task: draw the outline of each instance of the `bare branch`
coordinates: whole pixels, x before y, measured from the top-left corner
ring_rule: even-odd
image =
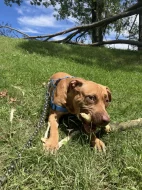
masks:
[[[64,41],[64,42],[68,42],[75,36],[79,33],[80,33],[80,30],[76,30],[78,31],[72,33],[65,38]]]
[[[131,32],[133,27],[136,21],[138,14],[134,17],[136,18],[134,20],[129,31],[130,34]]]
[[[136,127],[141,127],[142,125],[142,118],[139,118],[139,119],[127,121],[126,122],[114,123],[110,123],[110,127],[112,132],[121,131],[131,128]]]
[[[89,32],[88,31],[87,28],[86,30],[82,32],[79,36],[76,37],[76,42],[80,41],[78,40],[81,39],[81,37],[85,35],[85,33]]]
[[[59,43],[62,42],[67,43],[69,41],[76,35],[81,32],[79,31],[81,30],[76,30],[78,31],[73,32],[63,39],[61,40],[60,40],[55,41]],[[50,37],[46,39],[43,41],[48,41],[50,38]]]
[[[21,31],[17,29],[13,28],[9,26],[0,26],[0,28],[7,28],[11,30],[15,31],[27,37],[27,38],[31,38],[30,37],[28,34],[24,33]]]
[[[107,44],[126,44],[138,46],[142,47],[142,42],[131,40],[126,40],[121,39],[117,40],[113,40],[107,41],[98,42],[90,44],[79,43],[73,42],[68,42],[71,44],[85,46],[99,46]],[[55,42],[54,40],[53,42]]]

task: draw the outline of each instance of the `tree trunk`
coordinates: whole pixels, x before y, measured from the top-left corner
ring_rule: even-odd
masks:
[[[103,27],[95,27],[97,28],[92,28],[92,43],[98,42],[102,42],[103,41],[102,28]],[[98,20],[98,18],[101,13],[100,9],[99,11],[99,6],[97,4],[97,0],[92,0],[92,23],[99,21]]]
[[[139,14],[139,42],[142,42],[142,10]],[[141,50],[142,52],[142,46],[140,47],[139,45],[138,50],[140,51]],[[141,0],[138,0],[139,4]]]
[[[96,2],[95,2],[92,0],[92,23],[96,22],[97,20],[96,6]],[[97,41],[97,28],[93,28],[92,31],[92,43],[98,42]]]

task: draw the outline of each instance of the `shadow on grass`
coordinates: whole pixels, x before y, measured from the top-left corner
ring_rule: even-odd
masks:
[[[74,63],[88,65],[97,65],[105,70],[110,70],[108,71],[117,70],[131,71],[142,72],[142,67],[141,69],[142,63],[142,56],[140,52],[133,51],[127,50],[122,50],[110,49],[103,47],[81,47],[73,45],[71,45],[57,44],[48,42],[30,41],[25,41],[18,44],[18,47],[31,54],[35,53],[44,56],[56,57],[70,60],[74,62]]]
[[[68,135],[73,133],[74,132],[79,131],[79,133],[73,137],[72,138],[76,141],[80,143],[82,145],[86,144],[90,144],[91,147],[90,140],[90,139],[89,135],[87,135],[84,128],[82,123],[76,116],[71,114],[66,114],[68,115],[65,115],[61,118],[59,124],[60,122],[60,124],[59,128],[60,126],[61,132],[62,130],[67,137]],[[97,130],[96,135],[98,138],[102,138],[106,133],[104,129],[105,128],[101,128]]]

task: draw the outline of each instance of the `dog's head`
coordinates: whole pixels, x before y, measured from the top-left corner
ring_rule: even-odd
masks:
[[[85,129],[88,133],[91,132],[95,131],[97,127],[104,126],[108,124],[110,120],[110,118],[106,110],[106,109],[111,101],[111,93],[108,87],[101,85],[91,81],[87,81],[82,79],[74,79],[70,82],[67,95],[67,103],[69,108],[71,112],[77,115],[78,117],[83,123]]]

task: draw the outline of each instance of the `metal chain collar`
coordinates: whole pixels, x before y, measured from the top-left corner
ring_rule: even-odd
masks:
[[[25,144],[19,153],[17,153],[17,158],[11,162],[10,167],[9,165],[4,175],[2,176],[0,176],[0,187],[1,187],[7,182],[8,176],[12,174],[16,168],[16,164],[19,160],[21,157],[21,156],[25,149],[30,148],[32,144],[33,139],[36,137],[39,131],[43,126],[43,124],[45,120],[46,115],[49,108],[49,100],[50,94],[49,92],[50,84],[47,84],[47,90],[45,98],[45,102],[41,116],[39,121],[37,125],[36,124],[36,129],[29,139]]]

